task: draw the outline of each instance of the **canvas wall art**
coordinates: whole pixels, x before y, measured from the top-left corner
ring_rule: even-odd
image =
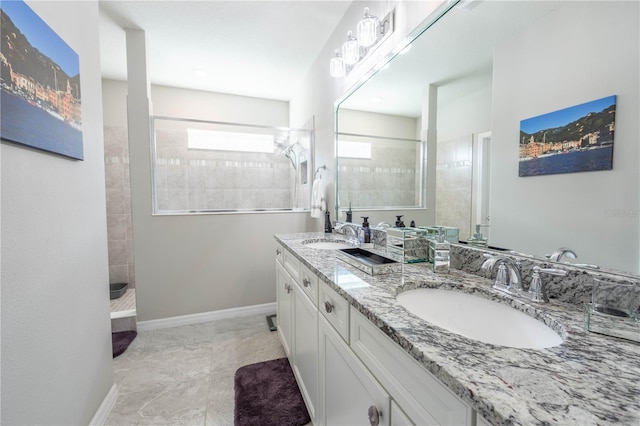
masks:
[[[58,154],[80,160],[83,160],[83,144],[81,114],[81,101],[79,63],[79,56],[23,1],[4,1],[0,4],[1,20],[0,70],[1,102],[0,139],[6,141]]]
[[[523,177],[530,176],[612,169],[615,126],[616,96],[614,95],[520,121],[519,157],[519,176]]]

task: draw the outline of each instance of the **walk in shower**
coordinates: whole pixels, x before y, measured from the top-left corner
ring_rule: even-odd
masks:
[[[154,192],[154,214],[165,214],[303,210],[309,210],[313,164],[313,130],[296,129],[165,117],[152,117],[152,140]]]

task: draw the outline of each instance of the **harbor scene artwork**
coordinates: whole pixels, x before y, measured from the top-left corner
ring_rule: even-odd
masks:
[[[613,169],[612,168],[614,135],[615,128],[616,95],[607,97],[520,121],[519,159],[519,177]]]
[[[0,5],[1,18],[0,63],[0,97],[1,101],[0,138],[5,141],[61,155],[83,161],[83,141],[81,115],[81,101],[79,63],[79,56],[23,1],[3,1]]]

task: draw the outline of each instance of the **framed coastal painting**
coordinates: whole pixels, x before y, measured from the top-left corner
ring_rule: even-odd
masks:
[[[5,141],[61,155],[83,161],[83,141],[81,115],[81,101],[79,63],[79,56],[23,1],[3,1],[0,5],[1,16],[0,75],[1,116],[0,123],[0,138]]]
[[[613,151],[615,127],[616,95],[607,97],[523,120],[520,124],[519,157],[519,176],[523,177],[530,176],[612,169]]]

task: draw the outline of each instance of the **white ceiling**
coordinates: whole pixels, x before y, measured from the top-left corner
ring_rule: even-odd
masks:
[[[103,79],[126,80],[126,48],[125,27],[144,30],[147,38],[148,72],[151,84],[177,87],[281,100],[291,99],[298,84],[308,71],[352,1],[152,1],[108,1],[100,0],[100,51]],[[198,77],[193,70],[200,70],[206,74]]]

